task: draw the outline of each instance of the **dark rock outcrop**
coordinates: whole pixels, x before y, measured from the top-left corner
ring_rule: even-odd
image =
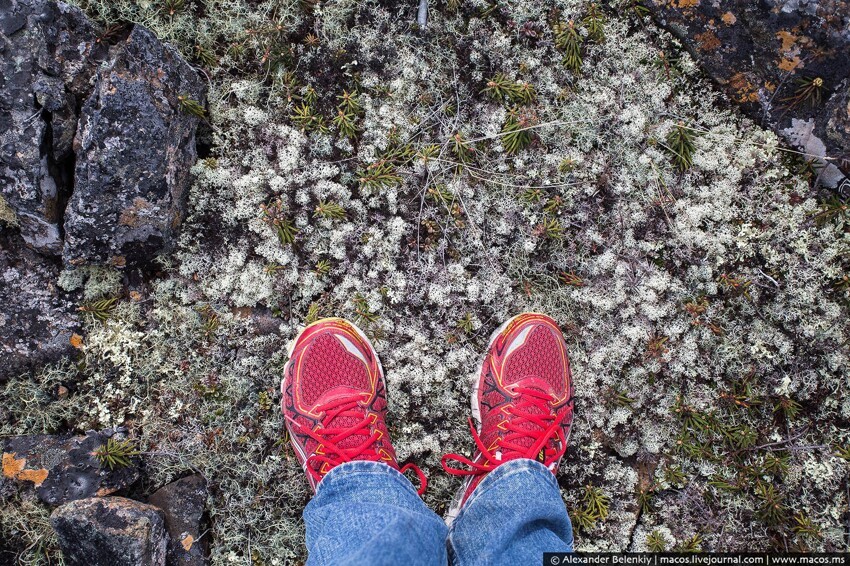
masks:
[[[50,0],[0,0],[0,131],[4,132],[0,157],[0,211],[11,209],[24,240],[34,249],[50,255],[63,254],[68,265],[101,264],[145,266],[157,253],[170,250],[185,209],[190,167],[196,159],[195,132],[200,118],[180,110],[179,96],[203,103],[206,85],[175,50],[160,43],[149,30],[137,25],[128,32],[99,31],[77,8]]]
[[[111,494],[134,483],[140,477],[136,458],[131,458],[131,466],[110,468],[101,466],[93,452],[106,443],[112,432],[91,432],[83,436],[74,437],[42,435],[13,437],[6,440],[3,447],[3,474],[7,479],[34,486],[38,499],[50,505],[59,505],[69,501]]]
[[[701,66],[744,111],[758,123],[773,129],[793,145],[820,158],[815,161],[821,166],[820,181],[827,186],[834,187],[844,184],[844,190],[850,191],[847,175],[850,170],[850,109],[848,102],[850,83],[850,0],[765,0],[758,2],[747,0],[652,0],[646,3],[660,23],[681,39]]]
[[[20,235],[0,225],[0,355],[3,361],[0,365],[0,384],[7,379],[72,354],[74,350],[70,339],[80,327],[78,314],[76,310],[76,297],[59,289],[56,284],[60,269],[58,264],[26,247]]]
[[[29,245],[41,252],[58,255],[62,251],[61,229],[64,201],[70,191],[69,164],[73,163],[72,142],[76,127],[77,109],[90,92],[89,79],[106,53],[106,46],[98,43],[95,28],[78,8],[46,0],[0,0],[0,130],[3,134],[0,150],[0,195],[16,213],[22,235]]]
[[[208,548],[207,538],[202,536],[202,523],[208,491],[206,481],[199,473],[181,479],[164,486],[149,497],[148,502],[163,510],[165,517],[165,522],[169,537],[167,560],[168,566],[201,566],[207,564]]]
[[[165,566],[167,539],[162,511],[153,506],[120,497],[79,499],[65,504],[55,510],[51,516],[51,523],[57,534],[65,563],[70,566]]]
[[[198,101],[204,99],[204,86],[197,74],[174,50],[161,44],[151,32],[137,25],[125,42],[113,47],[109,62],[98,70],[96,87],[82,109],[75,145],[77,154],[74,190],[66,211],[64,260],[72,265],[108,263],[119,267],[148,264],[159,251],[168,251],[173,244],[174,234],[184,215],[191,168],[196,159],[195,132],[199,118],[180,109],[179,96]]]

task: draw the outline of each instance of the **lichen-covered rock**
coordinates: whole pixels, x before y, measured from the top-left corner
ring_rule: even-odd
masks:
[[[202,536],[201,525],[208,493],[206,481],[200,474],[195,474],[165,485],[148,498],[148,502],[163,510],[165,517],[165,522],[169,537],[167,556],[167,565],[172,566],[200,566],[208,563],[208,540]]]
[[[64,260],[71,265],[108,263],[118,267],[148,264],[158,252],[172,247],[174,233],[185,214],[186,192],[190,178],[189,170],[196,160],[195,131],[199,117],[181,109],[180,97],[201,102],[205,95],[205,88],[198,75],[173,49],[160,43],[152,33],[141,26],[136,26],[125,43],[115,46],[109,62],[98,71],[96,88],[82,109],[75,145],[77,156],[74,190],[66,210]]]
[[[134,483],[139,478],[139,470],[133,457],[130,466],[110,468],[101,466],[94,452],[110,438],[111,431],[89,433],[84,436],[60,436],[40,435],[11,437],[3,445],[3,477],[21,482],[26,486],[34,485],[38,499],[50,505],[59,505],[69,501],[111,494]]]
[[[120,497],[80,499],[67,503],[56,509],[51,516],[51,524],[56,532],[65,562],[70,566],[164,566],[167,540],[162,511],[151,505]]]
[[[0,6],[0,148],[0,195],[16,213],[22,235],[29,245],[42,252],[58,255],[62,251],[61,228],[64,203],[70,191],[71,144],[76,128],[76,110],[89,93],[91,87],[88,81],[107,49],[97,41],[96,30],[78,8],[46,0],[1,0]]]
[[[812,155],[823,168],[820,180],[828,186],[835,187],[847,182],[847,175],[850,170],[850,109],[847,104],[850,85],[850,32],[847,24],[850,17],[850,3],[846,0],[779,1],[722,0],[713,2],[653,0],[647,4],[661,24],[680,37],[704,69],[750,117],[782,134],[789,143]]]
[[[0,226],[0,353],[4,362],[0,366],[0,382],[33,368],[55,361],[74,352],[70,339],[79,328],[79,319],[73,295],[62,291],[56,284],[60,269],[56,262],[42,256],[26,247],[23,240],[11,229]]]

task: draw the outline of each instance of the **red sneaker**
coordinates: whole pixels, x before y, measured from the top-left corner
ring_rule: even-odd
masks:
[[[334,467],[344,462],[359,460],[383,462],[400,471],[414,470],[420,479],[419,495],[425,492],[427,480],[419,468],[411,463],[399,468],[385,421],[387,409],[386,389],[382,366],[373,347],[362,331],[353,324],[340,318],[329,318],[315,322],[303,330],[291,345],[290,358],[285,367],[281,387],[282,397],[281,404],[292,446],[305,471],[314,493],[322,478]]]
[[[565,340],[555,321],[541,314],[524,313],[509,320],[493,333],[472,394],[472,412],[477,425],[470,418],[469,424],[477,450],[472,460],[458,454],[446,454],[442,459],[443,467],[448,474],[468,476],[446,516],[450,524],[485,475],[505,462],[522,458],[538,460],[555,473],[566,450],[573,414],[573,393],[571,375]],[[460,462],[465,468],[449,467],[449,461]]]

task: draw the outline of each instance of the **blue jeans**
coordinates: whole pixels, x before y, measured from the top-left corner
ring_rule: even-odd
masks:
[[[322,564],[411,565],[459,564],[542,564],[543,552],[570,552],[574,549],[572,527],[553,474],[539,462],[521,459],[507,462],[488,474],[472,494],[450,527],[424,504],[407,478],[386,464],[368,461],[357,461],[342,464],[331,470],[319,484],[317,492],[304,511],[309,566]]]

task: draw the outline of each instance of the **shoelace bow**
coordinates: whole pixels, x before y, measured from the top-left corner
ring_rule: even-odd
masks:
[[[375,422],[359,405],[362,399],[362,394],[351,394],[334,400],[316,407],[317,411],[325,413],[320,427],[315,430],[309,429],[291,418],[287,419],[298,432],[307,435],[322,446],[323,454],[312,454],[307,458],[306,467],[307,471],[317,483],[332,468],[342,463],[357,460],[386,461],[374,447],[381,435],[374,426]],[[420,487],[417,491],[421,497],[427,488],[427,477],[414,463],[408,463],[398,469],[402,473],[413,470],[420,480]],[[361,419],[350,427],[333,427],[329,426],[337,417],[348,417]],[[368,438],[352,447],[340,447],[341,442],[353,436],[364,436]],[[328,464],[327,469],[323,464]]]
[[[541,450],[557,437],[559,448],[555,451],[544,455],[543,464],[549,467],[566,453],[567,445],[562,423],[568,412],[558,416],[552,413],[549,403],[554,399],[549,395],[536,389],[516,388],[517,398],[513,406],[507,410],[514,416],[504,424],[504,428],[508,433],[497,440],[496,449],[491,452],[484,444],[470,417],[469,424],[475,443],[482,456],[481,460],[476,462],[464,456],[452,453],[444,455],[441,461],[442,466],[448,474],[462,476],[483,475],[493,470],[499,465],[511,460],[522,458],[537,460]],[[456,461],[469,469],[450,467],[448,461]],[[518,440],[532,438],[531,445],[518,444]],[[521,425],[530,423],[535,427],[525,427]]]

